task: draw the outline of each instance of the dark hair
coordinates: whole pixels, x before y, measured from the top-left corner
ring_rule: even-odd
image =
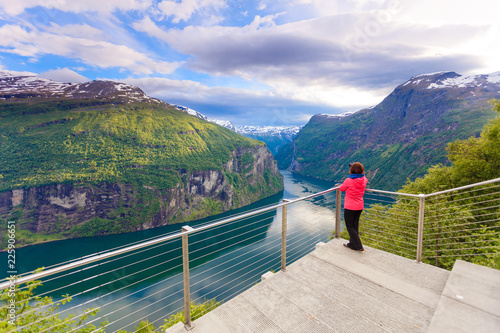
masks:
[[[356,163],[349,163],[350,169],[351,174],[364,174],[364,168],[362,164],[358,162],[354,162]]]

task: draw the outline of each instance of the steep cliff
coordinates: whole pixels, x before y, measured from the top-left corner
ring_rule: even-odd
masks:
[[[276,156],[280,168],[289,170],[301,174],[334,181],[341,181],[347,176],[349,162],[359,161],[364,164],[370,181],[369,186],[375,188],[397,190],[409,179],[414,179],[424,174],[431,165],[442,163],[448,163],[445,148],[449,142],[478,135],[486,122],[494,116],[489,100],[500,98],[500,74],[465,77],[452,72],[416,76],[398,87],[379,104],[375,107],[341,115],[315,115],[296,137],[293,142],[282,148]]]
[[[21,78],[0,80],[0,196],[0,219],[17,221],[17,241],[23,244],[62,238],[90,236],[139,230],[205,217],[242,206],[275,194],[283,189],[283,181],[272,155],[262,142],[251,140],[220,126],[189,115],[161,101],[150,98],[136,88],[118,83],[97,81],[84,84],[56,84],[52,81],[27,79],[28,87]]]

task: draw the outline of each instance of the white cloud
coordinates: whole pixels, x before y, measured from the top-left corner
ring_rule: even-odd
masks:
[[[225,2],[221,0],[183,0],[179,1],[165,0],[158,3],[159,14],[164,17],[173,17],[172,23],[178,23],[182,21],[188,21],[195,13],[206,10],[216,10],[225,6]]]
[[[1,63],[0,65],[0,71],[5,72],[12,75],[13,76],[37,76],[37,74],[32,72],[26,71],[14,71],[6,69]]]
[[[136,30],[145,32],[162,40],[178,51],[191,57],[187,65],[190,69],[212,75],[238,76],[250,80],[256,80],[273,87],[275,93],[288,92],[291,99],[304,101],[308,100],[331,105],[348,107],[373,104],[396,85],[417,74],[442,70],[471,70],[479,66],[480,58],[476,55],[454,51],[461,45],[481,35],[485,30],[484,26],[456,25],[445,25],[441,27],[432,27],[421,24],[406,24],[392,19],[393,12],[372,11],[324,17],[280,25],[274,24],[278,14],[262,17],[256,16],[253,22],[243,27],[215,27],[189,26],[181,30],[177,29],[162,30],[149,18],[133,25]]]
[[[119,81],[137,86],[150,96],[161,98],[168,102],[169,101],[180,99],[190,99],[194,102],[199,103],[209,103],[214,100],[218,100],[223,104],[236,106],[245,103],[250,99],[257,99],[272,95],[266,91],[260,91],[222,87],[210,87],[195,81],[189,80],[174,80],[166,78],[151,77],[149,78],[140,78],[136,79],[132,78],[124,79],[120,79]]]
[[[104,68],[108,68],[117,67],[129,70],[136,74],[144,74],[148,75],[154,73],[170,74],[176,70],[182,64],[179,62],[168,62],[159,60],[155,60],[142,53],[123,45],[119,45],[107,42],[78,37],[67,36],[46,32],[42,32],[34,30],[28,31],[17,25],[5,25],[0,28],[0,47],[3,47],[2,51],[16,54],[27,57],[36,57],[46,54],[52,54],[77,59],[88,65]],[[71,25],[71,30],[76,30],[77,26]],[[88,30],[87,26],[82,26],[83,31]]]
[[[148,95],[165,101],[172,104],[179,104],[194,108],[210,117],[232,121],[235,125],[262,124],[270,125],[305,124],[314,113],[332,111],[332,109],[318,104],[314,105],[308,101],[304,102],[300,99],[289,98],[290,96],[274,90],[252,90],[218,86],[212,87],[190,80],[175,80],[164,78],[151,77],[153,78],[122,79],[118,81],[138,86]]]
[[[45,28],[45,31],[57,35],[63,35],[71,37],[88,39],[95,40],[104,40],[104,32],[87,24],[69,24],[62,26],[55,23],[51,23],[51,25]]]
[[[89,79],[78,73],[70,69],[66,68],[59,68],[55,70],[50,70],[39,74],[39,76],[45,78],[50,79],[56,81],[62,82],[81,83],[89,81]]]
[[[110,15],[115,10],[129,11],[127,10],[144,10],[151,6],[152,0],[108,0],[104,1],[100,0],[84,0],[86,1],[71,0],[0,0],[0,5],[1,11],[8,15],[15,16],[22,13],[27,9],[37,7],[49,9],[57,9],[65,12],[82,13],[91,12]],[[47,15],[52,16],[53,14],[46,12]]]

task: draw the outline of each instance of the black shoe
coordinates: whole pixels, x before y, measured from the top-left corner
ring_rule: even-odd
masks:
[[[358,250],[353,248],[351,244],[352,243],[345,243],[342,245],[352,250],[358,251],[360,252],[364,251],[364,248],[362,248]]]

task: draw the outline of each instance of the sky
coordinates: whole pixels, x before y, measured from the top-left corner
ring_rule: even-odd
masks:
[[[500,0],[259,0],[255,1],[229,0],[0,0],[0,70],[40,76],[62,82],[83,82],[91,80],[112,80],[136,85],[149,95],[173,104],[180,104],[196,110],[211,118],[231,121],[236,125],[304,125],[315,113],[337,114],[376,105],[396,87],[416,75],[445,71],[454,71],[463,75],[487,74],[500,71]]]

